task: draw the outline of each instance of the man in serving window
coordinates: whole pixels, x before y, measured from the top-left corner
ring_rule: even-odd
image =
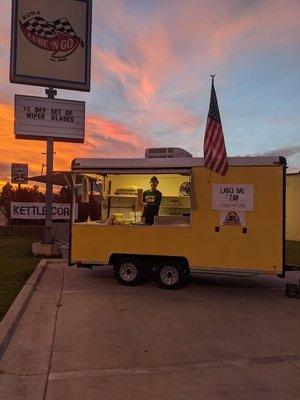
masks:
[[[150,184],[151,188],[150,190],[146,190],[143,194],[143,198],[144,208],[142,219],[145,223],[149,225],[153,225],[154,221],[154,216],[159,214],[159,209],[162,197],[162,194],[157,188],[159,182],[156,176],[153,176],[150,180]]]

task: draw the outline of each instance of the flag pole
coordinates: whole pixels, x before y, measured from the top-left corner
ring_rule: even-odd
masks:
[[[207,183],[211,183],[211,172],[212,172],[210,168],[209,171]]]
[[[211,183],[211,179],[212,171],[213,170],[209,169],[208,179],[207,183]],[[212,75],[209,76],[212,78],[212,86],[214,83],[214,78],[216,74],[214,74]]]

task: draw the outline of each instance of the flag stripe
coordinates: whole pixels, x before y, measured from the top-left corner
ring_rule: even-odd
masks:
[[[207,120],[205,132],[204,145],[204,165],[208,168],[215,172],[224,176],[228,169],[228,162],[225,143],[224,138],[220,116],[218,106],[217,99],[214,86],[214,82],[212,81],[210,104]]]

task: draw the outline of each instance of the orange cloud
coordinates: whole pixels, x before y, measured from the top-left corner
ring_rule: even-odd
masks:
[[[149,144],[145,139],[122,124],[96,115],[87,117],[86,124],[86,139],[84,144],[55,142],[54,149],[55,153],[54,158],[54,170],[69,170],[72,159],[79,157],[135,157],[139,156],[143,157],[145,149]],[[12,162],[25,163],[29,163],[29,176],[38,175],[41,173],[42,163],[45,163],[45,155],[40,154],[46,150],[46,145],[45,141],[35,141],[15,139],[13,132],[13,126],[14,118],[12,106],[6,103],[0,103],[1,138],[0,153],[0,187],[4,183],[10,180],[10,166]]]
[[[0,110],[1,132],[0,141],[1,139],[0,150],[1,174],[0,178],[7,181],[10,180],[10,164],[13,162],[22,163],[26,163],[30,162],[30,174],[35,174],[40,172],[41,165],[44,160],[44,156],[41,155],[41,152],[45,151],[45,143],[38,141],[32,141],[16,140],[13,133],[14,131],[13,125],[14,121],[14,111],[12,106],[6,103],[0,103]]]

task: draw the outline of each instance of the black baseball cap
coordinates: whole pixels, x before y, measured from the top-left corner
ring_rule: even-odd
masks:
[[[152,179],[151,177],[150,182],[159,182],[157,177],[156,176],[152,176]]]

